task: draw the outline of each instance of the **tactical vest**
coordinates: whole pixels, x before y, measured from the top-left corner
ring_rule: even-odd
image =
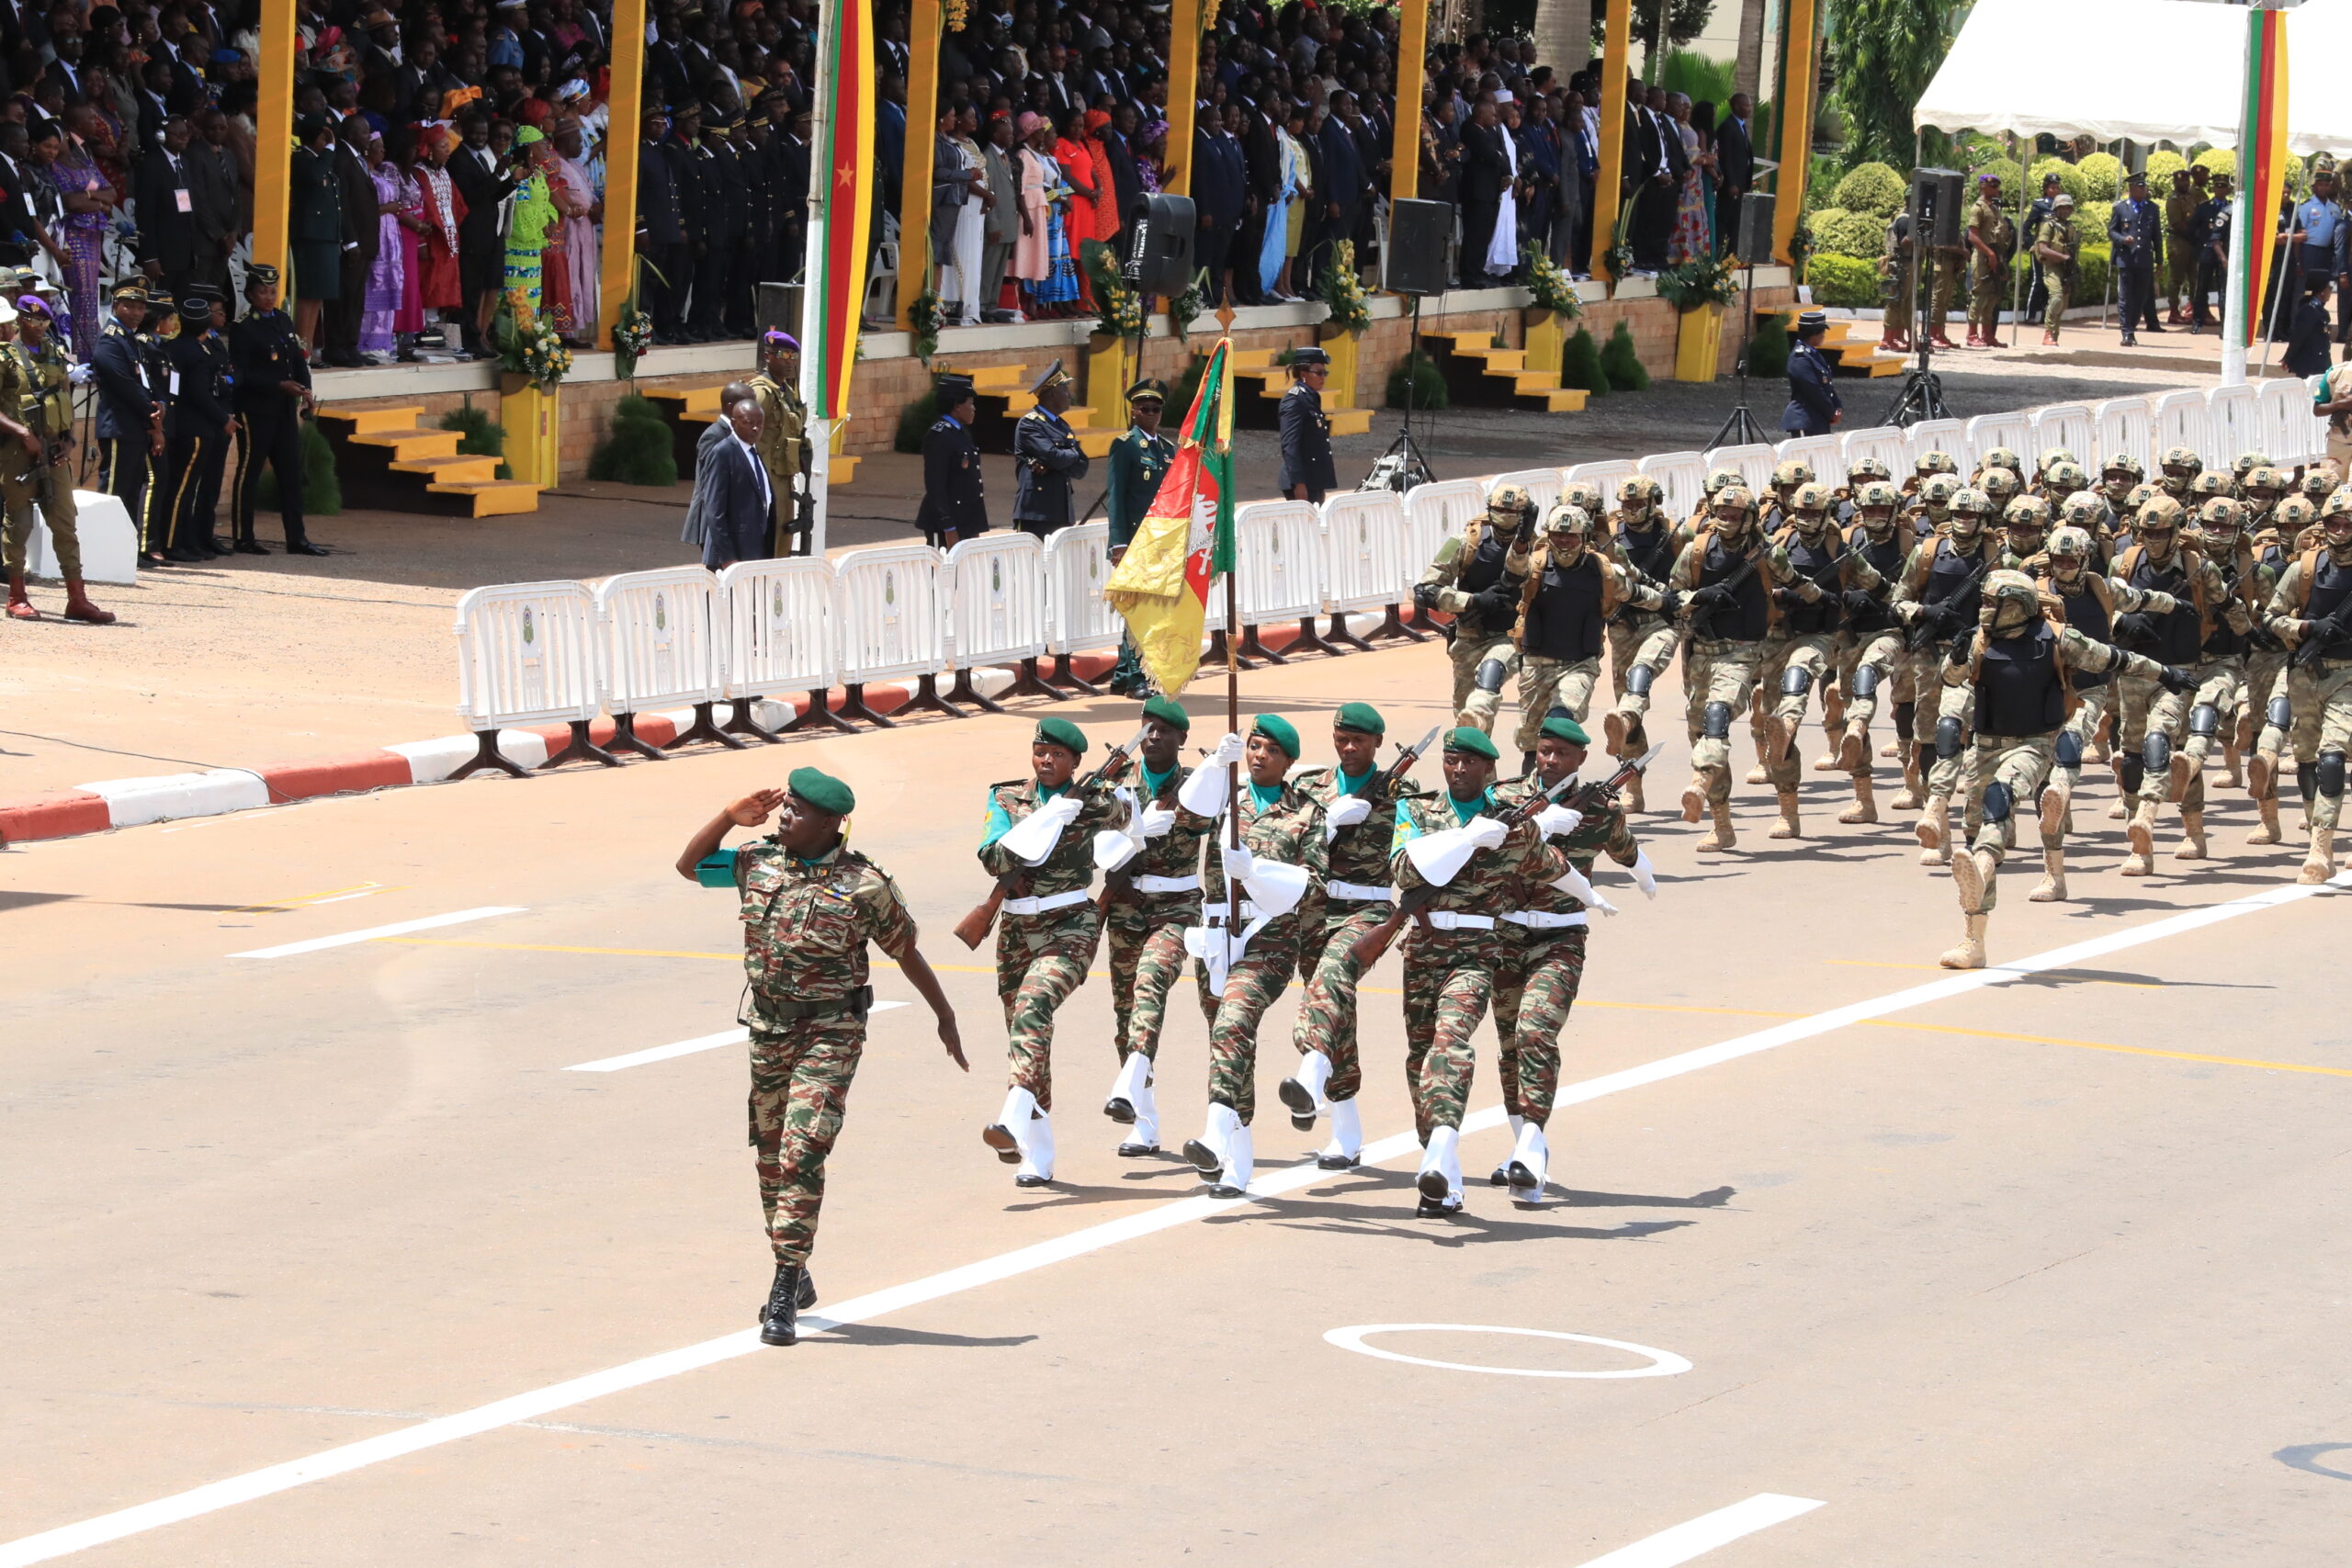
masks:
[[[1575,567],[1558,567],[1550,563],[1548,544],[1531,558],[1529,573],[1521,594],[1519,617],[1513,635],[1522,652],[1572,662],[1598,657],[1603,648],[1605,622],[1619,604],[1615,579],[1589,547]],[[1528,618],[1540,603],[1542,612],[1539,638],[1532,646],[1527,639]]]
[[[1705,628],[1693,634],[1711,640],[1761,641],[1770,626],[1771,599],[1760,571],[1750,571],[1733,591],[1734,603],[1709,615]],[[1738,573],[1750,552],[1724,546],[1714,526],[1702,527],[1695,540],[1700,568],[1696,587],[1712,586]]]
[[[2132,588],[2166,592],[2185,601],[2157,622],[2157,647],[2150,656],[2165,664],[2190,666],[2198,661],[2208,617],[2199,557],[2184,546],[2177,546],[2169,566],[2159,566],[2148,558],[2145,547],[2135,543],[2124,550],[2116,562],[2115,573]]]
[[[1623,526],[1615,529],[1614,537],[1620,559],[1629,568],[1652,581],[1662,584],[1668,581],[1675,558],[1674,530],[1661,523],[1657,527],[1641,531]]]
[[[2313,547],[2301,558],[2305,601],[2301,612],[2301,617],[2319,621],[2331,615],[2347,597],[2352,597],[2352,567],[2338,566],[2324,547]],[[2352,631],[2327,641],[2319,656],[2330,660],[2352,659]]]
[[[2059,634],[2046,624],[2037,627],[2030,636],[2002,638],[1978,637],[1974,652],[1975,729],[1979,735],[2015,738],[2052,733],[2065,723],[2069,685],[2058,654]]]
[[[2207,659],[2243,657],[2251,650],[2253,640],[2251,628],[2243,634],[2232,628],[2225,614],[2231,600],[2244,604],[2253,624],[2260,619],[2255,598],[2255,555],[2250,544],[2242,534],[2232,552],[2231,570],[2224,577],[2233,575],[2235,581],[2228,600],[2213,607],[2213,613],[2203,619],[2202,656]]]
[[[2112,635],[2112,612],[2111,589],[2104,577],[2086,568],[2078,577],[2075,592],[2068,592],[2052,578],[2046,580],[2047,590],[2056,595],[2064,605],[2065,623],[2097,642],[2110,643]],[[2092,672],[2076,671],[2072,673],[2072,682],[2078,690],[2104,686],[2111,678],[2111,671]]]
[[[1857,522],[1846,532],[1847,547],[1888,581],[1898,580],[1910,548],[1899,526],[1890,529],[1884,542],[1874,541],[1862,523]],[[1871,609],[1849,618],[1849,628],[1858,635],[1868,635],[1890,629],[1896,624],[1890,610],[1876,603]]]
[[[1785,606],[1774,603],[1773,610],[1781,630],[1793,637],[1836,632],[1842,625],[1842,542],[1834,530],[1825,530],[1818,543],[1808,543],[1792,525],[1774,541],[1786,550],[1798,577],[1822,588],[1819,601]]]
[[[1962,555],[1941,530],[1938,531],[1935,547],[1923,580],[1914,586],[1922,604],[1936,606],[1949,605],[1962,621],[1973,621],[1978,615],[1983,581],[1978,570],[1985,552],[1996,548],[1988,533],[1980,531],[1973,550]],[[1978,581],[1964,592],[1961,590],[1973,577]]]
[[[1494,585],[1502,577],[1504,562],[1509,550],[1509,536],[1497,537],[1484,514],[1471,520],[1464,533],[1458,589],[1472,595]]]

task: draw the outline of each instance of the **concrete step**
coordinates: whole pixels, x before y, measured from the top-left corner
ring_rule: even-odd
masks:
[[[426,411],[421,406],[350,410],[330,407],[321,407],[315,415],[319,420],[341,423],[348,426],[345,434],[351,435],[367,435],[407,430],[420,425]]]
[[[669,406],[673,412],[685,417],[699,415],[706,419],[718,417],[719,401],[726,381],[716,381],[707,385],[685,388],[643,388],[641,394],[657,404]]]
[[[1374,410],[1366,409],[1340,408],[1328,411],[1331,434],[1335,436],[1365,434],[1369,433]]]
[[[467,505],[468,514],[477,517],[536,513],[538,509],[539,487],[525,481],[495,479],[431,483],[425,487],[430,493],[455,498]]]
[[[414,459],[396,460],[388,466],[390,471],[424,476],[430,488],[435,484],[494,481],[501,458],[475,454],[460,455],[454,453]]]
[[[395,465],[457,454],[461,434],[455,431],[407,428],[346,434],[344,439],[352,446],[382,449],[389,452]]]

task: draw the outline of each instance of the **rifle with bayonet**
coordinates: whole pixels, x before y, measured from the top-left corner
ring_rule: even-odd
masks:
[[[1031,868],[1023,866],[998,876],[989,897],[954,927],[954,934],[968,949],[977,950],[989,934],[1007,896],[1024,897]],[[1082,792],[1107,782],[1114,782],[1124,772],[1130,756],[1139,748],[1145,733],[1141,728],[1126,742],[1111,750],[1098,768],[1072,784],[1073,792]]]
[[[1361,796],[1369,801],[1375,810],[1397,798],[1411,770],[1437,739],[1442,726],[1433,726],[1420,740],[1409,746],[1400,746],[1390,765],[1366,784]],[[1352,831],[1358,823],[1338,829],[1342,832]]]

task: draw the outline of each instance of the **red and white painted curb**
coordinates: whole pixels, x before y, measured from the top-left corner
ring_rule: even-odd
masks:
[[[252,770],[231,768],[96,782],[0,803],[0,844],[78,836],[164,821],[220,815],[336,795],[441,783],[477,753],[477,738],[469,733]],[[570,739],[567,725],[501,730],[498,749],[516,764],[534,768]],[[638,715],[635,732],[650,745],[662,746],[695,722],[692,708]],[[754,715],[762,725],[775,728],[806,712],[806,695],[759,700]],[[915,682],[877,682],[865,688],[868,705],[887,715],[913,699]],[[974,688],[993,698],[1016,678],[1011,669],[983,668],[974,671]],[[1101,678],[1116,663],[1114,652],[1073,656],[1072,667],[1084,679]],[[1265,646],[1279,651],[1295,636],[1293,627],[1269,627],[1261,631]],[[613,721],[602,716],[592,724],[592,738],[599,746],[610,743]],[[1351,630],[1361,636],[1381,620],[1374,615],[1347,617]]]

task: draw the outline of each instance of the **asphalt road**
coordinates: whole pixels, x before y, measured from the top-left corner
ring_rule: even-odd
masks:
[[[2287,1564],[2336,1560],[2352,1514],[2352,1356],[2341,1329],[2352,1033],[2332,989],[2346,928],[2340,889],[2290,889],[2300,848],[2244,848],[2252,813],[2229,792],[2211,812],[2216,859],[2124,883],[2103,783],[2087,785],[2074,904],[2029,905],[2030,855],[2013,859],[1986,973],[1954,979],[1932,965],[1961,923],[1948,878],[1920,868],[1905,827],[1836,828],[1838,784],[1808,774],[1808,839],[1769,842],[1770,792],[1740,791],[1741,852],[1702,862],[1679,818],[1641,822],[1664,886],[1647,904],[1616,874],[1566,1046],[1549,1206],[1523,1213],[1477,1185],[1460,1221],[1415,1220],[1395,957],[1367,977],[1365,1124],[1387,1157],[1346,1177],[1314,1172],[1275,1103],[1296,990],[1276,1006],[1262,1041],[1258,1195],[1215,1204],[1180,1161],[1114,1158],[1108,984],[1098,973],[1061,1015],[1057,1186],[1022,1193],[978,1139],[1002,1096],[1001,1026],[989,976],[947,932],[986,886],[970,855],[983,784],[1023,770],[1023,714],[588,773],[401,791],[32,846],[0,856],[7,953],[0,1152],[0,1568],[54,1558],[96,1565],[417,1564],[1329,1562],[1661,1565]],[[780,1351],[750,1342],[769,1271],[744,1134],[742,1047],[729,1043],[598,1073],[568,1068],[729,1032],[741,976],[732,904],[670,869],[685,837],[725,801],[809,761],[861,792],[854,840],[900,877],[959,1012],[975,1070],[955,1072],[919,1003],[879,1013],[837,1155],[814,1269],[831,1329]],[[1424,646],[1247,675],[1244,705],[1290,714],[1321,759],[1330,709],[1363,697],[1410,735],[1440,717],[1442,655]],[[1168,1143],[1189,1136],[1203,1106],[1204,1026],[1180,1003],[1161,1061]],[[234,955],[467,913],[468,920],[268,957]],[[1099,740],[1132,722],[1129,704],[1064,704]],[[1464,1168],[1482,1173],[1506,1148],[1491,1124],[1464,1139]],[[1685,775],[1675,741],[1650,794],[1668,803]]]

